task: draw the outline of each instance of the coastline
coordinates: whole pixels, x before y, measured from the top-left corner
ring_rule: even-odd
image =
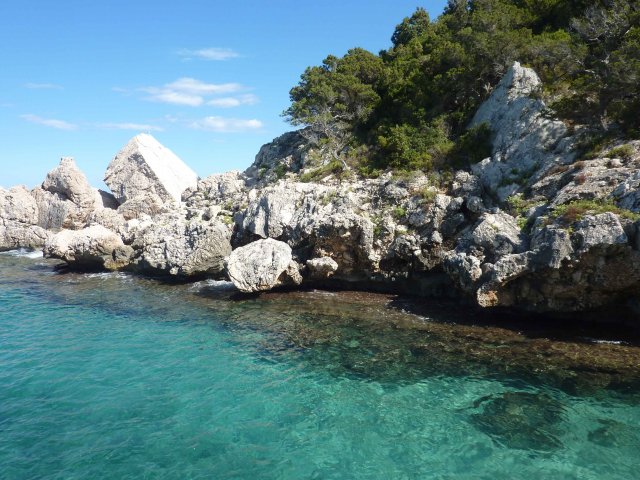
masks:
[[[442,184],[422,172],[399,176],[390,171],[376,178],[340,177],[324,170],[322,149],[306,140],[304,131],[286,133],[263,147],[246,173],[234,171],[199,179],[176,155],[147,134],[135,136],[112,160],[104,177],[112,193],[93,189],[71,158],[66,158],[31,192],[22,186],[0,191],[0,249],[42,248],[46,257],[62,259],[70,269],[128,271],[156,277],[229,279],[245,293],[281,288],[316,287],[395,292],[430,298],[445,297],[484,308],[559,315],[619,311],[632,321],[637,316],[640,293],[640,182],[640,142],[631,142],[625,151],[635,152],[624,159],[606,156],[617,149],[604,150],[598,158],[580,160],[577,144],[581,133],[571,133],[560,120],[546,118],[544,103],[532,93],[541,82],[533,71],[516,62],[478,111],[474,123],[487,122],[495,135],[492,157],[452,174],[450,183]],[[527,177],[516,181],[513,172],[527,170]]]

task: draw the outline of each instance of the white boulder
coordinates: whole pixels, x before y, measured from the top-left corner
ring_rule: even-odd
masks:
[[[290,283],[300,283],[301,281],[297,264],[293,261],[291,248],[286,243],[269,238],[256,241],[233,251],[226,261],[226,270],[230,279],[238,289],[244,292],[253,292],[266,291],[278,286]]]
[[[104,180],[118,201],[122,204],[137,197],[150,193],[156,194],[165,202],[180,202],[183,191],[189,188],[197,188],[198,176],[177,156],[170,150],[159,143],[155,138],[148,134],[139,134],[131,139],[127,144],[115,157],[108,166]]]

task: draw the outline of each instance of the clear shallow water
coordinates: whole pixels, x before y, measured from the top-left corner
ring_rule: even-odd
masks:
[[[315,292],[233,299],[224,284],[201,282],[189,285],[169,285],[120,274],[57,274],[42,260],[0,254],[0,479],[202,478],[277,479],[459,479],[624,479],[635,478],[640,464],[640,402],[636,373],[640,365],[637,347],[607,343],[556,341],[483,327],[447,325],[389,308],[385,297]]]

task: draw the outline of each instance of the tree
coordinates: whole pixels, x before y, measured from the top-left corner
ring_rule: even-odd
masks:
[[[428,12],[423,8],[417,8],[411,17],[404,18],[401,24],[396,27],[391,39],[394,46],[404,45],[410,42],[412,39],[420,37],[429,29],[431,23]]]
[[[446,164],[465,165],[474,162],[486,146],[487,131],[468,130],[469,120],[515,60],[533,67],[542,78],[544,87],[542,93],[559,115],[578,123],[599,123],[603,129],[619,128],[627,135],[640,135],[640,11],[638,0],[448,0],[444,13],[433,22],[422,7],[396,25],[391,40],[393,45],[376,55],[361,49],[350,50],[343,58],[328,56],[319,67],[309,67],[290,93],[292,104],[284,113],[292,124],[311,126],[308,130],[346,167],[344,152],[352,145],[367,153],[362,161],[372,168],[419,169],[438,168]]]
[[[307,68],[301,77],[301,83],[290,90],[291,105],[283,114],[294,125],[306,125],[311,127],[309,133],[316,136],[316,140],[325,139],[327,148],[335,159],[341,161],[345,169],[349,168],[341,155],[351,140],[353,134],[358,128],[366,123],[379,102],[380,98],[376,91],[376,87],[380,80],[383,70],[382,59],[365,50],[357,48],[349,51],[344,57],[340,58],[330,55],[323,62],[323,66]]]
[[[582,63],[581,94],[591,94],[596,97],[598,118],[603,129],[606,130],[610,121],[608,109],[611,103],[625,93],[620,90],[620,84],[614,81],[614,65],[613,60],[627,35],[631,30],[634,20],[637,25],[637,6],[633,7],[625,0],[615,0],[610,3],[608,8],[597,6],[590,6],[582,17],[573,19],[570,25],[589,50]]]

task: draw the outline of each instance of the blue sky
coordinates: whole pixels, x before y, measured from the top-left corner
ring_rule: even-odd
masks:
[[[401,0],[324,0],[319,2],[284,0],[237,0],[233,1],[185,0],[178,2],[142,0],[113,0],[98,2],[83,0],[1,0],[0,15],[0,187],[23,183],[31,187],[37,185],[62,156],[73,156],[94,186],[103,187],[102,176],[111,158],[133,135],[146,130],[177,154],[201,176],[249,166],[261,145],[292,128],[279,116],[289,103],[288,93],[306,67],[319,64],[328,54],[343,55],[349,48],[360,47],[376,52],[389,46],[394,26],[420,6],[426,8],[434,19],[442,10],[447,0],[421,2]]]

